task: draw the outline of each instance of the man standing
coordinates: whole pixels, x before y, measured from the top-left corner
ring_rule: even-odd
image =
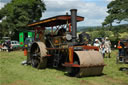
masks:
[[[105,50],[107,54],[108,52],[108,56],[110,59],[111,49],[111,43],[108,37],[106,37],[105,40],[104,46],[105,44]]]

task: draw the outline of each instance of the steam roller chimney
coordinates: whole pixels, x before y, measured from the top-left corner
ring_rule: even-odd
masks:
[[[77,20],[76,22],[77,14],[77,9],[73,9],[69,10],[71,11],[71,19],[72,31],[72,43],[75,44],[76,44],[77,32]]]

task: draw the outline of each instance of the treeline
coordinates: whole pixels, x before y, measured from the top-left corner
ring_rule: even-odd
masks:
[[[42,18],[42,13],[46,10],[45,3],[44,4],[43,0],[11,0],[10,2],[6,4],[3,8],[0,9],[0,22],[1,20],[0,25],[0,38],[5,37],[10,37],[15,39],[19,38],[17,37],[20,30],[28,30],[27,24],[33,22],[33,21],[37,21],[40,20],[41,16]]]
[[[82,27],[78,28],[79,30],[79,32],[84,32],[88,33],[91,37],[91,40],[94,40],[92,39],[98,38],[109,37],[109,38],[112,42],[113,44],[117,44],[118,40],[122,39],[126,39],[127,38],[128,40],[128,24],[123,24],[121,25],[113,26],[110,28],[109,26],[107,27],[98,26],[94,27]]]
[[[107,30],[111,31],[115,31],[119,30],[119,33],[126,32],[128,32],[128,24],[121,24],[123,25],[112,26],[111,28],[109,27],[95,26],[91,26],[83,27],[85,26],[81,27],[78,27],[78,31],[81,32],[81,31],[85,31],[89,32],[99,30],[104,30],[109,31]]]

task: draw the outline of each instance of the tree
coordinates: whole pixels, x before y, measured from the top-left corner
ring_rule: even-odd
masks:
[[[107,6],[108,9],[107,13],[109,14],[106,18],[102,24],[103,26],[107,25],[111,26],[110,25],[112,26],[112,23],[116,21],[118,23],[119,23],[124,20],[124,21],[128,21],[128,0],[114,0],[110,2]]]
[[[3,36],[9,35],[10,37],[9,32],[10,31],[11,31],[11,35],[13,34],[14,36],[15,32],[16,31],[20,31],[18,30],[26,29],[27,24],[33,22],[33,21],[37,21],[40,20],[41,16],[42,18],[42,12],[44,12],[46,10],[44,2],[41,0],[23,0],[25,1],[21,0],[12,0],[12,1],[4,6],[5,7],[1,9],[0,12],[0,20],[4,18],[5,17],[7,17],[3,20],[2,21],[1,25],[3,32],[4,30],[8,31],[7,35],[6,33],[4,33],[5,35]]]

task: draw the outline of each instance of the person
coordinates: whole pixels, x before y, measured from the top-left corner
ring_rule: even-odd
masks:
[[[93,46],[96,46],[100,48],[101,42],[97,39],[95,39],[95,42]]]
[[[11,43],[8,39],[8,41],[5,41],[2,45],[4,49],[2,50],[5,50],[9,52],[10,52]]]
[[[104,58],[105,56],[105,41],[103,37],[102,40],[100,47],[101,52]]]
[[[118,52],[119,60],[122,61],[123,61],[121,56],[124,56],[124,45],[125,47],[124,43],[121,42],[124,40],[120,39],[122,40],[119,40],[118,45],[117,49],[118,47]]]
[[[108,58],[112,57],[110,56],[111,52],[111,43],[108,37],[105,38],[105,44],[104,42],[105,48],[105,52],[108,53]]]

